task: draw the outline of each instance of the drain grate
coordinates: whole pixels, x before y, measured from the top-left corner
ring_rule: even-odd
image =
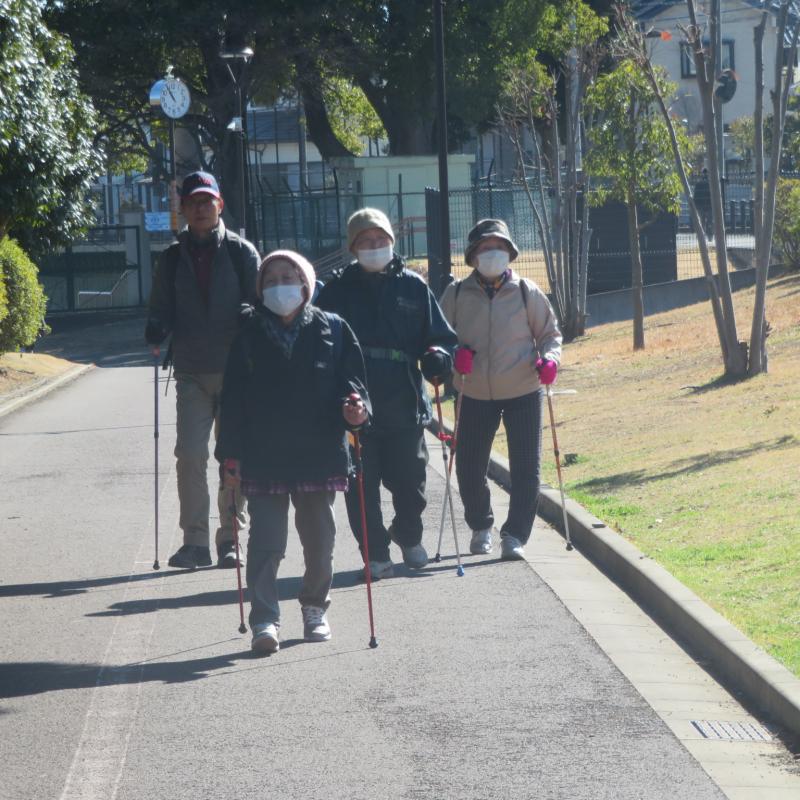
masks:
[[[773,738],[769,731],[758,723],[751,723],[698,720],[692,720],[692,724],[706,739],[741,741],[771,742]]]

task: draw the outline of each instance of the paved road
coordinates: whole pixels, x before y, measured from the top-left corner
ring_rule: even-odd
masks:
[[[63,354],[85,359],[102,353],[100,368],[0,422],[2,557],[0,598],[4,634],[0,670],[0,797],[10,800],[176,798],[477,798],[627,799],[722,798],[721,792],[527,562],[503,563],[491,557],[465,557],[466,576],[458,578],[449,542],[443,563],[375,584],[375,615],[379,648],[370,651],[364,586],[358,580],[358,558],[340,504],[336,580],[330,617],[335,638],[326,644],[304,644],[296,596],[301,565],[296,538],[282,567],[284,641],[280,653],[265,660],[250,657],[248,636],[239,636],[234,573],[215,569],[153,572],[152,370],[138,341],[141,319],[82,332],[72,352],[68,331],[53,340]],[[172,446],[174,441],[174,392],[162,405],[161,494],[162,563],[179,541]],[[425,542],[433,552],[444,484],[439,472],[431,469]]]

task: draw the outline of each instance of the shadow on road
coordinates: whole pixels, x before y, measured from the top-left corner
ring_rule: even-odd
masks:
[[[190,659],[169,661],[151,660],[114,666],[105,666],[98,664],[73,664],[61,662],[12,662],[0,664],[0,699],[8,699],[65,690],[75,690],[143,683],[156,681],[166,684],[179,684],[230,673],[267,667],[286,666],[300,662],[330,658],[369,650],[368,643],[356,650],[337,651],[326,648],[320,651],[320,643],[308,643],[301,639],[289,639],[281,642],[281,652],[300,645],[307,645],[312,656],[280,660],[273,656],[265,657],[253,654],[249,648],[230,653]],[[231,640],[240,645],[248,640],[238,637]],[[160,659],[173,658],[173,654],[159,656]],[[9,713],[8,709],[0,709],[0,714]],[[207,646],[216,646],[225,642],[217,642]]]
[[[142,366],[152,366],[153,360],[144,342],[145,311],[138,309],[132,311],[101,312],[66,315],[48,318],[52,331],[37,344],[36,351],[79,363],[91,363],[103,368],[112,368]]]

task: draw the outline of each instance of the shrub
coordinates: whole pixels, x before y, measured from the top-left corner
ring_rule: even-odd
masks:
[[[5,316],[0,312],[0,354],[33,344],[43,327],[46,308],[46,298],[42,287],[38,282],[36,266],[12,239],[6,237],[0,241],[0,284],[5,295],[6,311]]]
[[[800,269],[800,180],[794,179],[782,179],[778,181],[775,217],[774,240],[775,257],[779,257],[784,268],[795,270]]]

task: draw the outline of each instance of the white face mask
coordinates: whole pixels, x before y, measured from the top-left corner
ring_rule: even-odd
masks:
[[[393,259],[393,247],[391,245],[376,249],[363,249],[357,250],[357,255],[358,261],[367,271],[374,272],[380,271]]]
[[[477,256],[477,269],[483,276],[489,279],[495,279],[502,275],[508,267],[510,257],[508,251],[501,249],[481,251]]]
[[[271,311],[280,316],[287,316],[297,309],[303,302],[303,286],[295,284],[287,284],[270,287],[263,290],[262,294],[264,305]]]

